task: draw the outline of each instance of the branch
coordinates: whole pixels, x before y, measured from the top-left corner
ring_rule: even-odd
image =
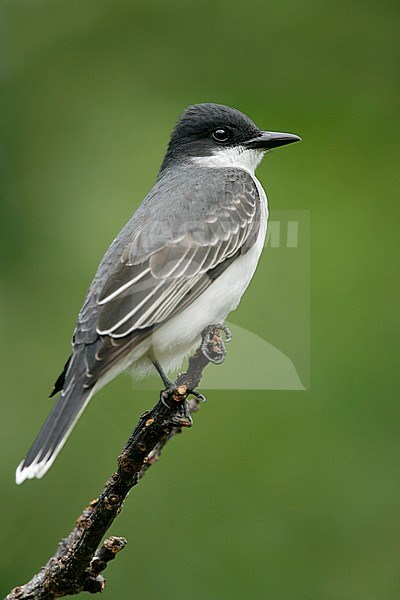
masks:
[[[230,338],[230,334],[223,326],[215,325],[204,330],[202,344],[190,359],[187,372],[181,374],[170,388],[163,391],[157,404],[150,410],[143,414],[118,458],[118,468],[108,481],[101,495],[90,503],[83,511],[71,533],[59,543],[57,550],[44,567],[26,584],[16,587],[7,595],[6,600],[49,600],[86,591],[93,593],[100,592],[104,589],[105,581],[101,574],[107,565],[126,544],[126,540],[121,537],[110,536],[101,545],[101,540],[121,510],[125,499],[129,492],[138,482],[151,465],[159,459],[162,449],[168,440],[192,424],[191,414],[199,409],[200,403],[204,398],[195,391],[200,382],[205,366],[211,362],[218,364],[223,361],[226,353],[221,336],[221,329],[225,330],[227,342]],[[193,398],[187,399],[190,394]]]

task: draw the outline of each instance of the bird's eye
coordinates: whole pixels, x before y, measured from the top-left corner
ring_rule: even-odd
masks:
[[[228,141],[230,137],[230,133],[227,129],[223,128],[219,128],[214,131],[213,130],[212,136],[216,141],[220,142],[224,142]]]

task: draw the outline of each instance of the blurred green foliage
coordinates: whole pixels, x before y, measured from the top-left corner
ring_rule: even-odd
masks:
[[[47,559],[82,508],[114,469],[116,456],[140,413],[155,401],[154,393],[132,390],[129,378],[123,376],[102,391],[84,414],[71,439],[45,479],[15,487],[13,472],[53,404],[46,397],[69,351],[69,341],[83,297],[105,249],[152,185],[174,120],[187,104],[205,101],[221,102],[242,109],[264,128],[297,132],[304,143],[270,156],[258,170],[273,208],[311,211],[311,388],[306,391],[211,392],[192,429],[171,443],[160,462],[131,495],[110,533],[127,536],[129,545],[108,570],[107,599],[212,600],[386,600],[398,598],[398,414],[395,291],[394,260],[397,237],[398,193],[398,130],[396,117],[398,41],[398,3],[387,1],[201,1],[18,1],[1,2],[3,168],[1,206],[1,369],[2,405],[0,593],[27,580]],[[263,331],[268,306],[262,277],[256,277],[233,320],[251,331]]]

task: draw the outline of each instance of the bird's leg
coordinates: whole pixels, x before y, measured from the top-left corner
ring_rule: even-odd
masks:
[[[167,377],[160,364],[154,359],[153,364],[159,373],[166,388],[160,393],[160,399],[163,404],[169,408],[171,407],[171,401],[177,403],[177,409],[175,415],[171,418],[176,427],[189,427],[192,425],[191,410],[187,402],[188,395],[194,395],[197,405],[207,399],[195,389],[199,382],[201,377],[202,371],[207,362],[211,362],[214,364],[221,364],[224,360],[227,353],[221,331],[225,333],[225,342],[231,341],[232,335],[228,327],[223,324],[217,323],[209,326],[202,331],[202,341],[200,346],[196,353],[189,360],[189,365],[188,372],[180,374],[175,382],[171,382]],[[188,386],[187,376],[190,372],[192,376],[188,379],[191,383]],[[197,365],[194,369],[193,366],[197,361]]]
[[[213,324],[204,329],[202,333],[202,343],[200,348],[205,357],[214,364],[221,364],[224,360],[227,354],[224,342],[221,336],[221,332],[223,331],[225,335],[225,342],[227,343],[231,341],[232,335],[228,327],[224,324],[216,323],[218,324]]]
[[[187,400],[187,396],[192,392],[187,389],[186,386],[178,387],[173,382],[171,385],[166,387],[167,388],[160,393],[160,400],[166,407],[170,408],[171,404],[172,403],[176,402],[176,411],[171,418],[171,423],[176,427],[192,427],[193,422]],[[197,391],[196,393],[195,392],[197,398]]]
[[[158,361],[154,359],[152,362],[160,376],[166,389],[170,389],[174,387],[174,383],[168,378],[165,372],[162,367]]]
[[[160,395],[160,399],[164,405],[168,406],[167,400],[175,396],[178,401],[176,396],[180,396],[180,392],[175,383],[168,378],[164,370],[158,361],[155,359],[152,361],[162,380],[165,388]],[[193,423],[188,406],[185,398],[177,406],[177,410],[175,414],[172,418],[172,422],[177,426],[184,427],[190,427]]]

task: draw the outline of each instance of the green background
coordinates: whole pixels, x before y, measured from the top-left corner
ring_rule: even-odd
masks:
[[[26,581],[47,559],[87,502],[96,495],[115,466],[115,458],[141,412],[155,402],[154,392],[133,391],[129,378],[123,376],[103,390],[89,407],[53,468],[43,480],[14,486],[14,471],[53,403],[45,398],[69,351],[69,341],[83,297],[105,249],[153,183],[173,123],[185,105],[205,101],[221,102],[240,108],[264,128],[300,133],[304,142],[270,155],[258,170],[274,209],[311,211],[311,282],[310,389],[303,391],[210,391],[193,428],[171,442],[163,457],[130,496],[111,533],[128,537],[129,545],[107,571],[107,599],[205,600],[391,600],[399,597],[398,568],[399,481],[396,336],[394,260],[398,210],[398,131],[395,113],[398,3],[386,1],[250,1],[110,1],[1,1],[3,170],[1,204],[1,496],[1,594]],[[233,321],[252,331],[264,331],[271,308],[264,292],[265,278],[257,274]]]

